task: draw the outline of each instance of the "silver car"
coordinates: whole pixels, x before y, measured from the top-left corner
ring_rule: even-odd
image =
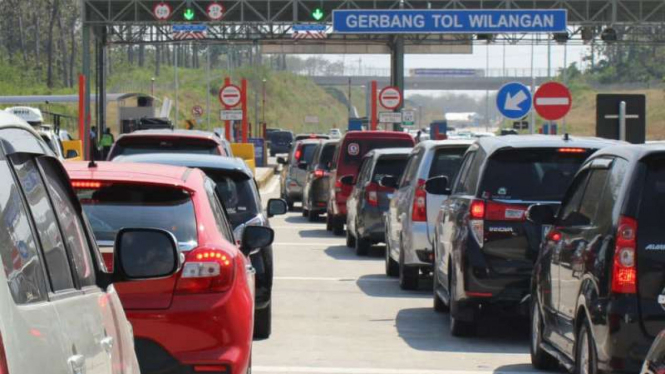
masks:
[[[288,204],[289,210],[293,210],[293,206],[295,202],[301,202],[303,197],[303,193],[306,182],[307,172],[308,167],[311,163],[314,155],[314,152],[321,141],[320,139],[298,140],[294,145],[286,160],[282,157],[278,157],[277,162],[283,165],[281,176],[281,196]]]
[[[396,184],[396,192],[391,200],[389,211],[384,215],[386,238],[386,274],[390,276],[399,276],[401,289],[417,289],[420,272],[427,273],[431,272],[433,261],[434,226],[440,206],[445,199],[445,195],[430,194],[424,189],[427,179],[445,175],[451,182],[456,175],[463,155],[474,140],[441,141],[424,141],[418,144],[410,154],[404,173]]]

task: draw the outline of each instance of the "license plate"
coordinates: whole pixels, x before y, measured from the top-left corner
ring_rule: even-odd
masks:
[[[552,230],[553,226],[551,225],[543,225],[542,228],[542,236],[541,240],[544,241],[551,230]]]
[[[386,195],[388,199],[392,199],[394,194],[393,193],[390,193],[386,194]]]
[[[659,295],[657,300],[659,304],[663,305],[664,303],[665,305],[665,295]]]

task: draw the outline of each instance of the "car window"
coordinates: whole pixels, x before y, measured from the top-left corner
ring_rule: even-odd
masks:
[[[600,201],[594,224],[599,227],[607,229],[612,225],[613,219],[613,212],[621,191],[623,183],[626,178],[628,170],[628,161],[618,158],[613,161],[604,194]]]
[[[643,161],[646,171],[642,193],[637,214],[639,223],[638,240],[643,243],[660,243],[663,236],[662,225],[665,208],[665,158],[661,155],[655,155],[648,158]]]
[[[473,194],[474,192],[472,188],[470,190],[467,180],[469,173],[476,155],[477,151],[473,151],[466,154],[462,163],[459,174],[456,180],[453,194]]]
[[[356,185],[361,186],[365,184],[369,178],[368,176],[371,168],[372,166],[373,158],[371,157],[365,157],[361,165],[359,173],[357,177]]]
[[[399,184],[400,189],[407,186],[415,179],[422,156],[425,150],[421,148],[416,153],[412,153],[409,157]]]
[[[47,293],[46,279],[41,259],[38,254],[36,241],[32,231],[28,216],[19,192],[15,184],[6,160],[0,160],[0,186],[0,253],[9,289],[15,304],[26,304],[45,301]]]
[[[208,202],[213,213],[216,225],[218,230],[225,238],[228,241],[235,244],[235,239],[228,221],[225,216],[225,209],[219,201],[215,192],[215,183],[210,179],[206,177],[205,188]],[[239,240],[242,238],[236,238]]]
[[[408,159],[405,157],[381,157],[379,159],[374,167],[372,178],[372,183],[378,183],[385,176],[393,176],[397,179],[400,179],[405,169]]]
[[[558,226],[568,226],[572,220],[574,213],[578,211],[587,183],[589,174],[589,170],[585,169],[574,179],[569,189],[568,190],[560,208],[560,211],[558,215],[559,219]]]
[[[65,187],[61,167],[55,164],[57,161],[51,158],[40,158],[39,163],[44,173],[46,183],[65,239],[65,243],[71,254],[77,278],[81,287],[90,286],[94,285],[96,282],[91,250],[81,216],[70,199],[69,185]]]
[[[316,150],[317,144],[303,144],[302,149],[302,155],[299,161],[301,162],[303,161],[307,163],[307,166],[311,164],[313,160],[314,152]]]
[[[190,194],[180,189],[166,186],[117,183],[101,184],[96,188],[77,189],[76,192],[93,229],[96,240],[113,242],[118,231],[125,227],[149,227],[162,229],[171,232],[177,239],[180,250],[190,250],[196,247],[198,242],[195,211]]]
[[[57,220],[47,194],[46,188],[33,158],[27,155],[12,155],[11,160],[22,189],[28,202],[28,207],[36,226],[52,290],[56,292],[74,288],[74,283],[67,253]]]
[[[212,170],[205,170],[207,176],[213,180],[215,185],[214,190],[221,202],[223,202],[230,221],[234,228],[241,224],[246,222],[253,218],[260,213],[260,205],[258,199],[258,195],[255,191],[254,180],[244,175],[237,174],[235,175],[230,175]]]
[[[587,186],[583,195],[578,214],[576,218],[578,220],[575,225],[591,225],[594,221],[600,204],[603,199],[603,196],[609,173],[609,169],[594,169],[591,173]]]
[[[325,145],[321,151],[318,160],[318,168],[325,170],[331,170],[332,162],[336,147],[333,145]]]
[[[464,153],[466,152],[466,147],[461,147],[449,148],[441,148],[435,151],[429,173],[428,178],[439,176],[446,176],[451,183],[454,180],[460,167]]]
[[[210,140],[188,139],[165,139],[142,137],[137,137],[121,141],[114,149],[113,154],[111,159],[121,155],[126,156],[140,154],[165,153],[210,154],[215,155],[219,155],[218,143]]]

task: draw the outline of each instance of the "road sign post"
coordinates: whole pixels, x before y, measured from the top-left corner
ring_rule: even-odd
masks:
[[[197,117],[197,118],[202,116],[204,112],[203,108],[199,105],[194,105],[191,110],[191,114],[195,117]]]
[[[377,92],[378,88],[376,79],[371,82],[371,92],[370,96],[371,103],[370,108],[371,106],[370,130],[375,131],[377,128]]]
[[[566,116],[572,107],[572,97],[568,88],[563,84],[556,82],[547,82],[539,87],[539,88],[534,95],[533,104],[534,108],[539,115],[543,118],[550,121],[556,121]]]
[[[231,123],[228,119],[225,122],[225,136],[226,140],[230,142],[231,140],[231,133],[232,135],[231,128]],[[225,77],[224,83],[225,87],[231,85],[231,81],[230,77]],[[225,106],[223,107],[228,110],[230,108],[229,107],[223,104],[223,103],[221,104]]]
[[[501,87],[497,94],[496,104],[499,111],[506,119],[521,119],[527,115],[530,112],[532,103],[531,93],[528,87],[518,82],[511,82],[513,83],[508,83]]]
[[[153,14],[156,19],[160,21],[165,21],[169,19],[171,17],[172,13],[172,9],[170,5],[166,3],[161,2],[154,5],[153,10]]]
[[[213,21],[218,21],[222,19],[224,15],[225,10],[222,4],[216,2],[208,5],[206,9],[206,13],[209,19]]]
[[[637,94],[598,94],[596,101],[596,136],[609,139],[624,140],[636,144],[644,143],[646,139],[646,99],[645,95]]]
[[[248,135],[247,109],[247,81],[244,77],[241,81],[241,102],[243,114],[242,125],[242,143],[247,143]]]

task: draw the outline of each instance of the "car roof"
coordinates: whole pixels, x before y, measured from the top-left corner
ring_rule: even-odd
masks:
[[[508,135],[497,137],[480,137],[475,142],[489,154],[501,149],[512,148],[512,149],[541,148],[548,148],[571,147],[599,149],[614,145],[627,144],[624,142],[600,138],[590,137],[564,136],[556,135]]]
[[[222,139],[218,135],[212,132],[197,130],[193,130],[175,129],[171,130],[167,129],[155,129],[153,130],[140,130],[125,134],[123,134],[117,139],[140,137],[166,137],[187,138],[210,139],[222,144]]]
[[[405,147],[401,148],[382,148],[374,149],[368,152],[364,157],[374,157],[378,158],[382,156],[393,155],[408,155],[412,152],[413,148]]]
[[[349,138],[353,139],[376,138],[398,138],[403,139],[409,138],[413,139],[410,134],[404,132],[390,131],[349,131],[344,135],[343,139],[347,139]]]
[[[199,171],[185,167],[155,164],[148,166],[147,168],[146,164],[132,163],[104,162],[96,162],[94,167],[90,167],[89,162],[79,161],[72,161],[63,163],[71,179],[84,180],[111,181],[130,181],[134,183],[156,184],[195,190],[195,186],[189,176],[194,173]]]
[[[128,156],[120,156],[114,159],[113,162],[130,163],[148,163],[163,164],[193,168],[212,169],[239,172],[244,174],[251,178],[254,176],[244,161],[240,158],[222,157],[218,155],[187,154],[179,153],[154,153],[152,154],[140,154]]]
[[[452,140],[428,140],[422,141],[417,144],[416,148],[424,148],[427,150],[434,148],[444,148],[448,146],[452,147],[469,146],[476,142],[476,139],[456,139]]]
[[[307,138],[309,139],[302,139],[297,141],[297,144],[300,144],[299,143],[304,145],[309,144],[317,144],[321,143],[322,140],[326,140],[324,139],[311,139]]]
[[[0,110],[0,128],[18,128],[26,130],[30,132],[35,136],[39,137],[39,135],[33,127],[29,125],[26,121],[15,115],[11,113],[7,112],[3,110]]]
[[[665,154],[665,143],[653,143],[649,144],[634,144],[613,146],[604,148],[594,153],[593,158],[596,158],[606,156],[618,156],[630,160],[639,160],[654,154]]]

